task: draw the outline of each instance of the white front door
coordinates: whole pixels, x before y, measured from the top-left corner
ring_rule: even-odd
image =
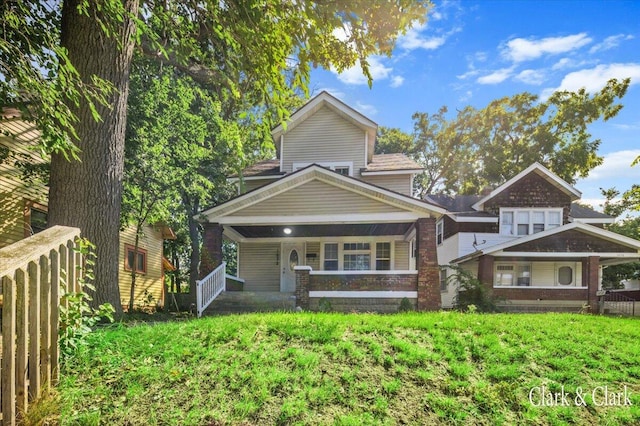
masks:
[[[282,243],[281,279],[280,292],[294,292],[295,288],[296,280],[294,268],[295,266],[304,265],[304,242],[298,242],[296,243]]]

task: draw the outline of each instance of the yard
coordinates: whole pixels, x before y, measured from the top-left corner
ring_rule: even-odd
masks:
[[[282,313],[216,317],[180,322],[132,326],[118,325],[97,331],[90,337],[90,345],[64,367],[54,407],[60,410],[61,424],[158,425],[289,424],[596,424],[636,424],[640,423],[640,321],[631,319],[566,314],[506,315],[459,314],[445,313],[383,315]]]

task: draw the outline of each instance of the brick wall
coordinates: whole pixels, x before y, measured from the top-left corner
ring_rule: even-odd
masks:
[[[311,275],[309,278],[309,291],[353,291],[357,290],[364,291],[417,291],[417,274],[378,275],[366,274],[348,275]]]
[[[416,221],[416,240],[417,252],[416,265],[418,272],[417,289],[418,293],[417,310],[439,310],[441,307],[441,295],[439,281],[439,269],[437,256],[435,226],[436,222],[435,218],[421,218]]]
[[[203,237],[203,241],[199,271],[199,278],[201,279],[205,277],[222,263],[222,241],[223,227],[217,223],[203,223],[202,225],[204,230]]]
[[[484,210],[497,215],[499,212],[500,207],[525,208],[563,208],[563,224],[567,224],[571,202],[570,196],[566,194],[548,182],[534,171],[528,174],[492,199],[485,203]]]
[[[324,302],[330,304],[331,311],[344,312],[364,312],[393,313],[398,312],[402,299],[398,298],[388,299],[366,298],[326,298]],[[309,309],[317,312],[320,308],[320,302],[323,298],[311,298],[309,304]],[[416,309],[416,299],[408,299],[413,309]]]
[[[299,307],[303,309],[309,309],[309,297],[310,275],[310,269],[295,269],[296,282],[295,291],[296,307]]]
[[[514,288],[493,288],[493,295],[499,298],[503,298],[509,300],[580,300],[586,303],[588,302],[588,289],[584,288],[574,289],[576,288],[538,289],[529,287],[524,289]]]
[[[524,243],[505,249],[505,251],[512,252],[628,252],[636,252],[633,248],[628,247],[609,241],[592,236],[577,230],[570,230],[549,236],[545,238]]]

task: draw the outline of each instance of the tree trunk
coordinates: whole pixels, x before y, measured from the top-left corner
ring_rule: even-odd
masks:
[[[96,8],[96,4],[104,1],[87,1],[87,14],[79,13],[78,6],[84,2],[80,0],[64,0],[62,13],[61,44],[68,49],[68,57],[86,84],[91,84],[91,77],[95,75],[112,83],[116,91],[108,99],[108,106],[97,106],[101,121],[94,119],[86,101],[81,100],[78,106],[70,105],[78,120],[75,126],[78,137],[76,143],[81,151],[79,155],[81,162],[69,161],[59,154],[52,155],[49,201],[49,215],[50,225],[65,225],[79,227],[84,235],[96,245],[95,285],[96,289],[92,302],[95,307],[103,303],[111,303],[119,315],[122,311],[118,282],[119,256],[119,235],[125,135],[129,73],[134,44],[135,25],[129,15],[136,15],[138,8],[138,0],[122,0],[121,6],[124,10],[124,21],[119,24],[109,12],[109,7]],[[112,25],[113,33],[107,36],[101,27],[99,21]]]

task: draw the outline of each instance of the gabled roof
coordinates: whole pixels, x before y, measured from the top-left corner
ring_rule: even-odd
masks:
[[[284,175],[284,172],[280,171],[280,159],[271,159],[269,160],[264,160],[256,163],[242,170],[242,175],[244,178],[251,177],[258,177],[263,176],[267,177]],[[237,175],[232,176],[237,178]]]
[[[537,240],[541,240],[566,231],[576,230],[597,238],[623,245],[633,249],[637,251],[636,257],[640,257],[640,241],[609,231],[587,224],[576,222],[568,224],[537,233],[522,237],[481,249],[457,259],[452,260],[452,263],[460,263],[480,256],[489,254],[496,255],[504,254],[504,250]],[[564,255],[570,255],[570,252],[559,251],[555,253],[560,253]],[[622,254],[619,256],[627,256],[627,254]]]
[[[544,178],[548,182],[568,195],[574,200],[580,199],[582,193],[542,165],[536,162],[497,188],[474,204],[473,204],[472,208],[476,210],[482,210],[485,203],[498,195],[524,177],[533,172]]]
[[[347,176],[334,172],[316,164],[313,164],[283,177],[268,184],[238,196],[226,202],[205,210],[193,218],[201,220],[203,216],[212,221],[211,218],[217,218],[230,215],[237,211],[265,200],[312,180],[320,180],[334,186],[339,187],[384,203],[409,211],[421,212],[429,214],[445,214],[446,210],[439,206],[396,192]]]
[[[577,221],[587,221],[593,223],[614,223],[615,218],[609,215],[596,211],[589,207],[576,203],[571,203],[570,215],[569,213],[571,219]]]

